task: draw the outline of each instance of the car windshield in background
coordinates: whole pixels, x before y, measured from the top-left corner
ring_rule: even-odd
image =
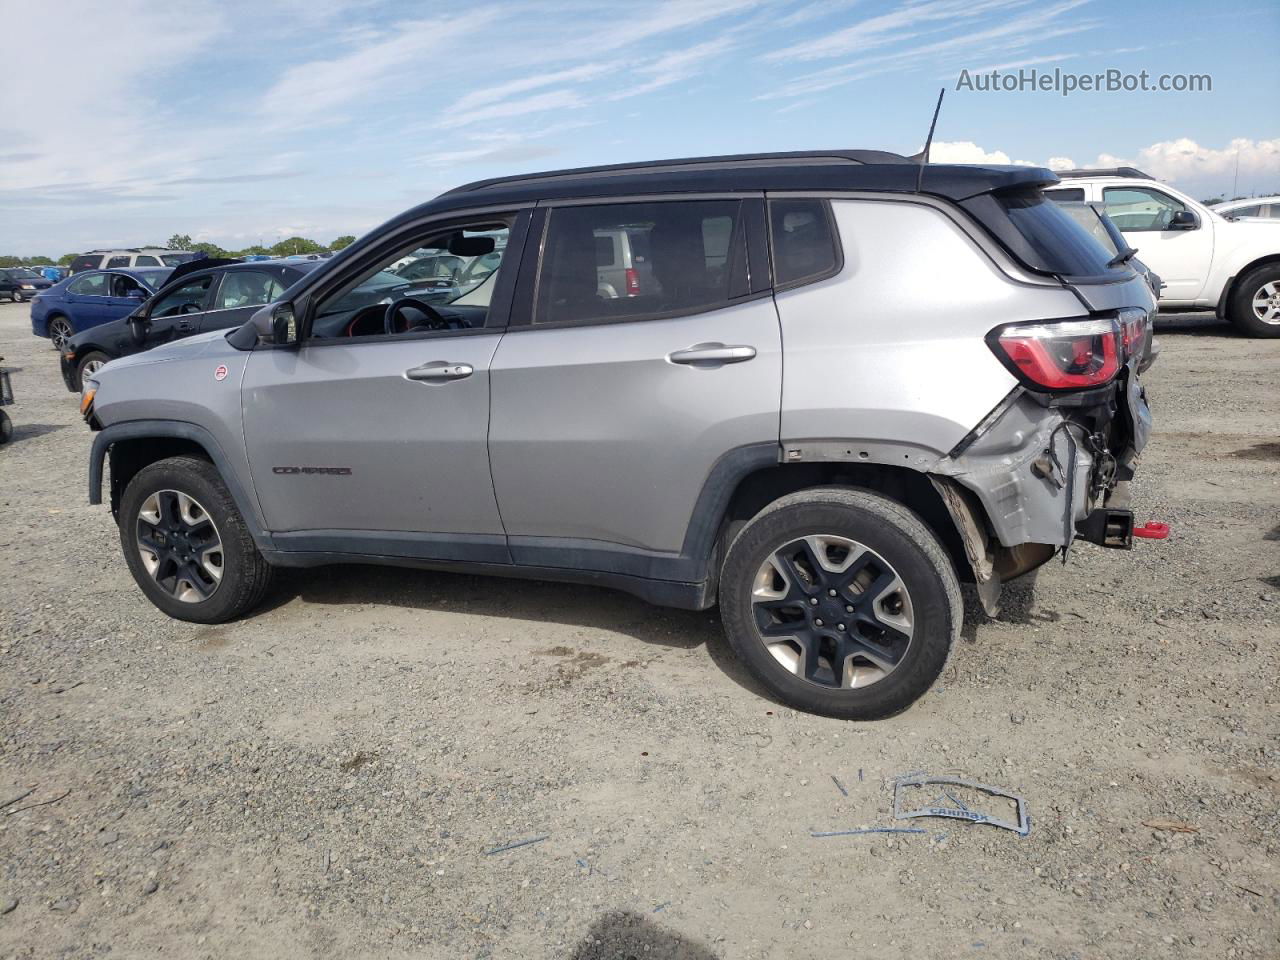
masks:
[[[467,233],[467,237],[490,238],[495,242],[493,251],[477,256],[469,256],[452,253],[447,247],[422,247],[403,257],[392,268],[391,272],[401,285],[408,281],[424,285],[431,291],[429,303],[449,303],[476,289],[496,270],[504,254],[507,238],[506,230],[489,232]],[[372,279],[368,284],[386,275],[385,272]]]
[[[195,259],[196,253],[185,252],[185,253],[162,254],[161,259],[166,266],[175,267],[181,264]]]
[[[25,268],[8,268],[3,271],[10,279],[45,279],[42,275]]]
[[[1107,274],[1112,268],[1110,262],[1115,254],[1089,230],[1064,210],[1063,205],[1045,197],[1038,190],[1033,192],[1022,191],[996,195],[1012,224],[1036,254],[1041,268],[1064,276],[1081,277],[1094,277]]]
[[[140,272],[136,274],[136,278],[140,280],[153,291],[159,288],[169,275],[169,271],[158,271],[156,272]]]

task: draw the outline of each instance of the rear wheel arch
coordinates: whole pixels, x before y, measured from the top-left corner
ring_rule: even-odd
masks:
[[[940,542],[951,560],[957,575],[962,581],[974,580],[974,572],[966,553],[964,543],[945,502],[927,475],[911,468],[873,463],[847,462],[777,464],[755,470],[740,478],[729,498],[718,526],[718,532],[708,564],[708,573],[713,580],[718,578],[723,561],[733,540],[751,519],[783,497],[808,489],[831,487],[855,488],[873,491],[904,506],[919,518]]]
[[[1260,257],[1243,266],[1236,272],[1223,292],[1219,303],[1218,318],[1228,320],[1238,327],[1242,327],[1235,308],[1237,296],[1247,294],[1245,287],[1255,272],[1266,267],[1280,268],[1280,252]]]

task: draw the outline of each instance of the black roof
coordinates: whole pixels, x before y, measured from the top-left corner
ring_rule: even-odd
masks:
[[[669,160],[554,171],[478,181],[447,192],[393,220],[388,226],[424,215],[486,204],[526,203],[538,200],[626,196],[687,192],[858,191],[915,193],[919,177],[921,192],[959,201],[998,189],[1052,185],[1058,177],[1046,168],[1022,166],[927,164],[921,178],[919,166],[900,155],[876,151],[835,151],[759,154]]]
[[[1065,179],[1084,177],[1095,177],[1106,176],[1145,179],[1156,179],[1150,175],[1132,166],[1122,166],[1109,168],[1083,168],[1055,171],[1058,177]]]

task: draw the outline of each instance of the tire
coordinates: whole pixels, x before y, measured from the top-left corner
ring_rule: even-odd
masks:
[[[133,577],[151,603],[173,618],[200,623],[221,623],[244,615],[259,603],[269,587],[273,570],[259,552],[227,488],[210,461],[184,455],[159,461],[142,469],[131,479],[121,499],[118,515],[122,549]]]
[[[46,325],[52,347],[60,352],[64,349],[66,340],[73,336],[75,331],[69,319],[62,315],[58,314],[49,319]]]
[[[1228,318],[1243,335],[1259,338],[1280,338],[1280,263],[1269,263],[1251,270],[1238,281],[1228,304]]]
[[[878,494],[854,488],[815,488],[782,497],[747,523],[731,543],[722,569],[719,594],[722,618],[730,645],[752,674],[780,701],[799,710],[850,720],[876,720],[900,713],[922,696],[944,669],[963,622],[958,578],[948,554],[928,527],[905,506]],[[824,568],[815,576],[812,571],[820,549]]]
[[[75,385],[77,390],[82,390],[84,379],[101,366],[113,359],[102,351],[91,351],[84,356],[77,365],[75,376]]]
[[[13,432],[13,428],[12,421],[4,411],[0,410],[0,446],[8,443],[12,436]]]

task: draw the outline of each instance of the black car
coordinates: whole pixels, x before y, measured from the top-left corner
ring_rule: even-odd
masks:
[[[128,316],[91,328],[70,338],[61,356],[61,371],[68,390],[79,393],[82,375],[91,374],[108,361],[202,332],[239,327],[260,307],[275,300],[302,276],[321,265],[322,261],[269,261],[247,262],[224,259],[202,259],[182,264],[174,270],[163,287]]]
[[[25,267],[16,268],[0,268],[0,296],[4,296],[14,302],[24,302],[31,299],[40,291],[49,289],[52,285],[51,281],[36,271]]]

